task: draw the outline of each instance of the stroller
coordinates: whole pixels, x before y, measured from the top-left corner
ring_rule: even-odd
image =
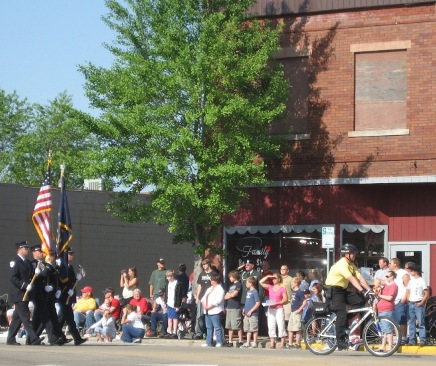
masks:
[[[436,343],[436,296],[431,296],[427,301],[425,307],[425,316],[426,338],[426,344],[429,345],[435,345]]]
[[[192,328],[193,324],[192,319],[189,309],[185,307],[181,307],[179,311],[178,335],[178,338],[181,339],[185,337],[187,335],[194,332]]]

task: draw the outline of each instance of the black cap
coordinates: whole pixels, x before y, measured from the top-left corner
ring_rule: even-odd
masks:
[[[74,254],[74,251],[72,247],[68,247],[67,252],[69,254]]]
[[[247,259],[245,262],[245,264],[250,264],[254,265],[255,263],[253,259]]]
[[[110,287],[106,288],[103,292],[103,294],[105,294],[109,293],[114,294],[114,289]]]
[[[40,244],[36,245],[34,245],[30,247],[30,249],[32,252],[41,251],[42,251],[42,248]]]
[[[419,273],[422,273],[421,267],[417,264],[415,263],[411,263],[408,265],[408,269],[412,271],[415,271]]]
[[[27,248],[28,250],[29,246],[29,245],[27,241],[23,241],[15,243],[16,248],[18,249],[23,248]]]
[[[161,264],[165,264],[165,259],[164,258],[160,258],[156,261]]]
[[[178,266],[178,268],[180,271],[185,272],[186,270],[186,264],[182,263]]]

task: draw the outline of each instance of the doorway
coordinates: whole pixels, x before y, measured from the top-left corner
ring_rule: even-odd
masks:
[[[413,262],[421,266],[423,272],[422,276],[428,286],[429,284],[429,268],[430,264],[429,251],[429,244],[420,242],[419,243],[413,242],[409,242],[395,243],[389,242],[389,249],[390,253],[389,258],[399,258],[403,269],[406,262]]]

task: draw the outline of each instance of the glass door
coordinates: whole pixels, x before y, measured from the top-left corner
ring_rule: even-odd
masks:
[[[413,262],[421,266],[423,272],[422,276],[426,282],[429,287],[429,265],[430,267],[429,258],[429,243],[409,243],[405,242],[399,243],[394,243],[390,242],[389,249],[390,253],[389,258],[396,258],[400,259],[403,269],[406,262]]]

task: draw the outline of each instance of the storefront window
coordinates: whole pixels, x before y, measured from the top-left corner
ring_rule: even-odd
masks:
[[[355,245],[360,251],[357,257],[358,267],[368,267],[377,270],[378,268],[378,261],[380,257],[385,257],[385,245],[387,238],[387,226],[383,225],[341,225],[341,229],[342,243],[350,243]]]
[[[279,271],[281,264],[286,264],[289,266],[291,275],[295,275],[297,270],[302,270],[307,274],[310,269],[316,269],[324,278],[326,271],[326,249],[322,249],[322,226],[314,228],[312,225],[306,231],[303,226],[298,226],[298,231],[290,229],[276,232],[272,230],[264,232],[257,231],[253,233],[247,232],[240,233],[236,231],[232,233],[227,233],[226,238],[226,249],[228,253],[226,260],[226,267],[227,271],[234,270],[247,259],[254,259],[256,269],[261,270],[263,261],[267,260],[270,264],[273,271]]]

